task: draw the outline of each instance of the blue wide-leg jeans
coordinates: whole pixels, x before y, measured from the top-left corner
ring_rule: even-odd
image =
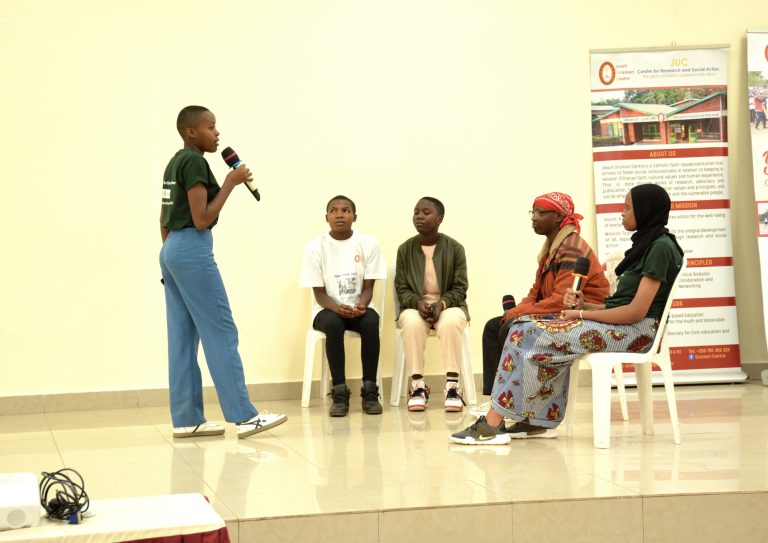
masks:
[[[160,263],[165,289],[168,344],[170,404],[173,427],[194,426],[205,422],[201,375],[197,359],[198,345],[201,340],[210,373],[216,389],[226,422],[241,422],[256,416],[258,412],[251,402],[246,388],[241,358],[238,352],[238,335],[222,280],[212,252],[213,240],[211,230],[184,229],[170,232],[160,252]]]

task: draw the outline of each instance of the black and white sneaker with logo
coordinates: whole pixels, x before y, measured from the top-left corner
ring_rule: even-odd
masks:
[[[254,417],[246,421],[236,424],[237,430],[237,437],[242,439],[277,426],[287,421],[287,415],[283,414],[262,412]]]
[[[453,442],[466,445],[494,445],[509,444],[511,440],[510,436],[507,432],[503,420],[495,427],[488,424],[485,416],[480,416],[476,422],[462,431],[453,434],[450,438]]]

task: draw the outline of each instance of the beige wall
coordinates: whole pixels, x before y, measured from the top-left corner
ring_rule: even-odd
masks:
[[[589,49],[730,43],[730,165],[739,324],[744,364],[766,362],[756,246],[745,90],[745,29],[759,25],[754,9],[737,2],[694,1],[629,3],[408,0],[371,1],[267,0],[249,2],[137,1],[113,7],[111,2],[84,1],[58,2],[0,0],[0,100],[3,124],[0,167],[3,250],[0,297],[0,396],[164,387],[166,383],[165,313],[157,256],[160,246],[158,219],[162,169],[180,143],[173,126],[178,109],[191,103],[206,105],[217,115],[223,146],[232,145],[256,173],[263,198],[257,205],[243,188],[226,205],[215,232],[215,250],[240,331],[247,380],[255,384],[301,380],[309,294],[297,286],[303,244],[324,230],[324,204],[335,193],[346,193],[358,202],[358,229],[379,238],[390,265],[400,242],[414,233],[410,220],[413,205],[422,194],[440,197],[448,207],[443,231],[464,243],[468,254],[474,366],[480,372],[480,336],[485,319],[499,313],[501,295],[510,292],[521,298],[530,285],[541,240],[531,232],[526,212],[536,194],[552,190],[568,191],[585,214],[584,235],[595,242],[589,112]],[[392,322],[387,317],[382,344],[383,375],[391,374]],[[226,170],[217,155],[208,155],[215,174],[222,180]],[[628,9],[640,12],[632,24],[616,15]],[[360,376],[356,355],[351,352],[350,376]]]

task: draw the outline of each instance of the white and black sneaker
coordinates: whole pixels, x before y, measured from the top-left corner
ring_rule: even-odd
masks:
[[[277,426],[287,421],[287,415],[267,412],[263,412],[246,421],[237,424],[237,436],[242,439]]]
[[[426,409],[430,393],[429,387],[425,386],[421,387],[415,387],[411,389],[408,402],[408,411],[423,411]]]
[[[453,434],[450,438],[453,442],[466,445],[493,445],[510,444],[511,436],[507,433],[503,420],[495,427],[488,424],[485,416],[480,416],[475,423],[460,432]]]
[[[517,422],[505,430],[512,439],[522,439],[541,438],[546,439],[555,438],[559,436],[558,430],[554,428],[548,428],[536,426],[523,422]]]
[[[463,410],[464,405],[466,405],[459,391],[458,387],[454,386],[448,386],[445,391],[445,395],[444,410],[447,412],[459,412]]]
[[[204,422],[196,426],[184,427],[173,427],[173,438],[181,438],[224,435],[225,431],[224,427],[220,424],[208,422]]]

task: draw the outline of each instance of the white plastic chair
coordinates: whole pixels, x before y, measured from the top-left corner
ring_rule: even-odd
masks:
[[[325,347],[326,334],[313,328],[311,322],[306,335],[304,371],[301,406],[309,408],[312,382],[314,371],[315,351],[317,343],[321,341],[322,365],[320,386],[322,399],[329,394],[331,375]],[[386,279],[378,279],[374,285],[375,308],[379,315],[379,333],[380,335],[384,321],[384,306],[386,298]],[[383,399],[383,386],[381,374],[381,363],[378,364],[376,381]],[[345,341],[351,338],[360,338],[360,334],[354,331],[346,330],[344,336]],[[310,288],[310,309],[314,306],[314,292]]]
[[[618,278],[615,273],[615,269],[625,256],[623,250],[609,254],[603,265],[605,275],[609,283],[609,294],[613,294],[617,288]],[[629,420],[626,393],[623,378],[623,368],[621,363],[616,363],[613,367],[614,378],[618,394],[622,418],[625,421]]]
[[[570,369],[570,380],[565,424],[567,436],[572,436],[578,383],[579,367],[582,363],[589,363],[592,369],[593,427],[595,448],[610,448],[610,415],[611,387],[610,378],[611,372],[617,364],[633,364],[637,375],[637,386],[641,410],[641,423],[643,434],[653,435],[653,404],[651,394],[651,378],[652,364],[656,364],[661,370],[672,427],[674,444],[681,444],[681,437],[677,412],[672,371],[666,332],[669,314],[685,265],[684,260],[674,282],[661,317],[659,327],[651,347],[647,353],[615,353],[611,352],[587,354],[576,359]]]
[[[395,347],[392,383],[390,401],[391,406],[399,406],[401,396],[407,395],[408,381],[401,329],[396,324],[395,329]],[[471,366],[470,347],[469,321],[463,332],[461,370],[460,377],[462,384],[463,397],[468,405],[477,405],[474,377]],[[399,315],[399,302],[396,291],[394,295],[395,313]],[[429,329],[428,338],[437,337],[434,329]]]

